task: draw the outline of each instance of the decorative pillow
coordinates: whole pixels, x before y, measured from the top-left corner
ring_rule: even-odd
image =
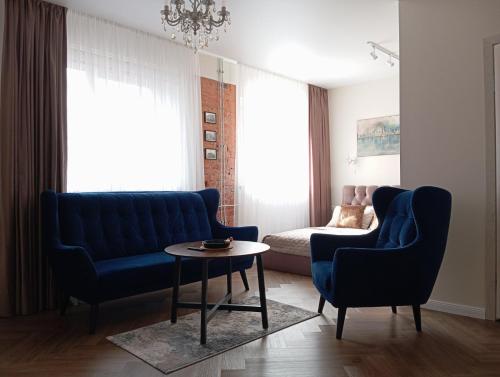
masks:
[[[336,206],[334,209],[332,217],[330,221],[326,226],[327,227],[337,227],[338,221],[340,217],[341,208],[340,206]]]
[[[366,206],[364,211],[362,223],[362,229],[369,229],[370,225],[372,222],[375,216],[375,214],[373,206]]]
[[[336,227],[343,228],[354,228],[361,229],[363,221],[363,215],[365,210],[365,206],[359,205],[342,205],[339,219]]]
[[[373,219],[368,229],[372,231],[376,229],[378,227],[379,223],[378,218],[374,215]]]

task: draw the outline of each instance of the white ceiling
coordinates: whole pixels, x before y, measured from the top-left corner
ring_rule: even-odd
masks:
[[[399,51],[398,1],[392,0],[225,0],[232,17],[232,25],[219,42],[212,42],[207,51],[233,60],[327,88],[336,87],[398,75],[398,62],[394,68],[389,67],[384,58],[373,61],[369,55],[370,49],[365,42],[372,40],[394,51]],[[162,28],[159,13],[165,0],[48,0],[71,8],[162,36],[166,36]],[[220,7],[221,0],[215,0]]]

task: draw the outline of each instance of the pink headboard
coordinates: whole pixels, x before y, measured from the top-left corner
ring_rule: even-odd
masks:
[[[353,205],[372,205],[372,198],[373,192],[379,187],[374,185],[367,186],[363,186],[345,185],[343,188],[342,204]]]

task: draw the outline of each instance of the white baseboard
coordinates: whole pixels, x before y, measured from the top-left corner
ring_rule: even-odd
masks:
[[[485,319],[485,308],[480,307],[476,307],[458,304],[440,301],[434,300],[430,300],[424,305],[422,305],[422,308],[437,311],[469,317],[481,319]]]

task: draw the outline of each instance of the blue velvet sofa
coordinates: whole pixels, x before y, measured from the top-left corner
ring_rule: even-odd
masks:
[[[391,306],[395,314],[398,306],[412,306],[417,331],[421,331],[420,305],[426,303],[430,296],[445,252],[451,211],[451,195],[448,191],[434,187],[422,187],[412,191],[389,187],[382,187],[373,192],[373,205],[379,221],[379,227],[372,232],[362,236],[344,236],[317,234],[311,236],[311,257],[313,281],[321,296],[318,311],[322,312],[326,300],[338,309],[337,338],[341,339],[347,307],[364,307]]]
[[[213,188],[196,192],[114,192],[92,193],[57,193],[50,191],[42,193],[42,233],[43,247],[49,258],[58,286],[63,292],[61,315],[65,311],[70,295],[91,305],[90,318],[90,333],[95,331],[99,303],[110,300],[171,287],[173,283],[174,258],[163,251],[166,246],[178,243],[208,239],[232,237],[237,240],[257,241],[258,229],[254,227],[228,227],[219,223],[216,218],[219,201],[219,192]],[[184,258],[182,267],[183,271],[181,285],[201,280],[201,264],[197,261]],[[252,266],[254,260],[251,256],[235,258],[232,262],[233,272],[240,271],[247,291],[248,287],[245,270]],[[209,278],[227,274],[225,260],[210,261]]]

